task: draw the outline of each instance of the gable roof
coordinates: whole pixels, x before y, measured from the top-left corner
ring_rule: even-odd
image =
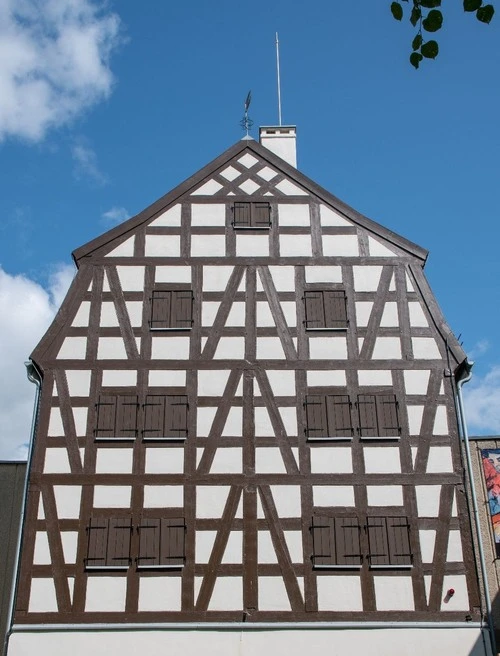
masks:
[[[268,149],[253,140],[244,139],[235,144],[196,173],[132,218],[101,235],[75,250],[72,254],[77,266],[82,258],[90,256],[95,250],[104,246],[133,232],[136,228],[152,219],[156,215],[177,201],[179,197],[187,193],[233,159],[246,153],[254,154],[274,167],[288,178],[300,185],[354,223],[400,248],[418,260],[424,265],[428,255],[428,251],[361,214],[303,174]]]

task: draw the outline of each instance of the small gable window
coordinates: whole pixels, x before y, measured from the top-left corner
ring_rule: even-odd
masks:
[[[359,416],[359,434],[362,439],[399,438],[401,434],[398,403],[394,394],[359,394],[357,403]]]
[[[367,517],[367,527],[369,543],[369,557],[370,568],[392,568],[411,567],[413,558],[411,553],[409,537],[409,525],[406,517]]]
[[[344,290],[308,290],[304,292],[305,320],[305,327],[307,331],[346,330],[348,325],[346,303],[346,296]]]
[[[232,208],[233,214],[233,227],[236,229],[243,229],[247,228],[258,229],[269,229],[271,225],[271,210],[269,202],[235,202]]]
[[[152,298],[150,328],[152,330],[191,330],[193,322],[193,305],[194,297],[191,289],[169,289],[155,289],[152,293]]]
[[[362,560],[360,541],[360,527],[357,517],[343,517],[313,516],[311,529],[313,541],[313,552],[312,561],[315,569],[330,568],[361,568]]]
[[[348,395],[322,394],[316,394],[312,395],[307,395],[305,403],[306,415],[306,436],[309,441],[320,440],[348,440],[352,439],[353,431],[351,413],[351,404]]]
[[[87,528],[87,556],[85,560],[85,566],[87,570],[94,569],[127,569],[131,563],[130,551],[132,527],[131,518],[120,518],[92,517]]]
[[[171,439],[176,440],[187,438],[188,429],[187,424],[188,400],[186,395],[170,395],[150,394],[145,397],[145,402],[143,406],[144,412],[144,417],[143,440],[167,440]]]
[[[143,518],[138,528],[139,536],[139,554],[137,560],[138,569],[178,568],[183,566],[185,562],[185,537],[186,527],[184,518]]]
[[[96,427],[94,433],[96,439],[101,440],[135,440],[138,433],[138,411],[139,407],[137,395],[119,395],[101,394],[96,405],[97,412]]]

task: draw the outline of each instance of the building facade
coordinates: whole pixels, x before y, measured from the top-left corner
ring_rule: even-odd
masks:
[[[246,138],[135,217],[74,252],[78,272],[57,317],[31,357],[42,378],[40,408],[31,464],[20,570],[9,656],[32,654],[135,653],[139,650],[250,655],[284,649],[293,656],[302,652],[343,654],[361,649],[386,656],[420,653],[489,654],[489,646],[482,615],[454,404],[453,372],[466,357],[446,324],[422,271],[427,252],[359,214],[295,169],[295,128],[261,128],[261,144]]]

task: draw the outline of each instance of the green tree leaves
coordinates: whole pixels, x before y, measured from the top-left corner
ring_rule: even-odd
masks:
[[[417,33],[412,41],[412,52],[410,56],[410,63],[415,69],[419,68],[420,62],[424,59],[435,59],[439,53],[439,44],[433,39],[426,41],[423,34],[427,32],[434,33],[440,30],[443,24],[443,12],[436,7],[441,7],[441,0],[401,0],[407,3],[412,3],[409,19],[413,27],[417,28]],[[478,21],[488,24],[492,19],[496,10],[492,4],[483,4],[483,0],[463,0],[463,7],[465,12],[475,12]],[[389,7],[395,20],[402,21],[404,14],[403,6],[400,1],[393,1]]]

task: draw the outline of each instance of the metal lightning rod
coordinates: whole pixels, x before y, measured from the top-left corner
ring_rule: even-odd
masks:
[[[279,46],[278,33],[276,31],[276,54],[277,76],[277,82],[278,104],[278,112],[279,126],[283,125],[282,124],[281,103],[281,95],[280,72]]]

